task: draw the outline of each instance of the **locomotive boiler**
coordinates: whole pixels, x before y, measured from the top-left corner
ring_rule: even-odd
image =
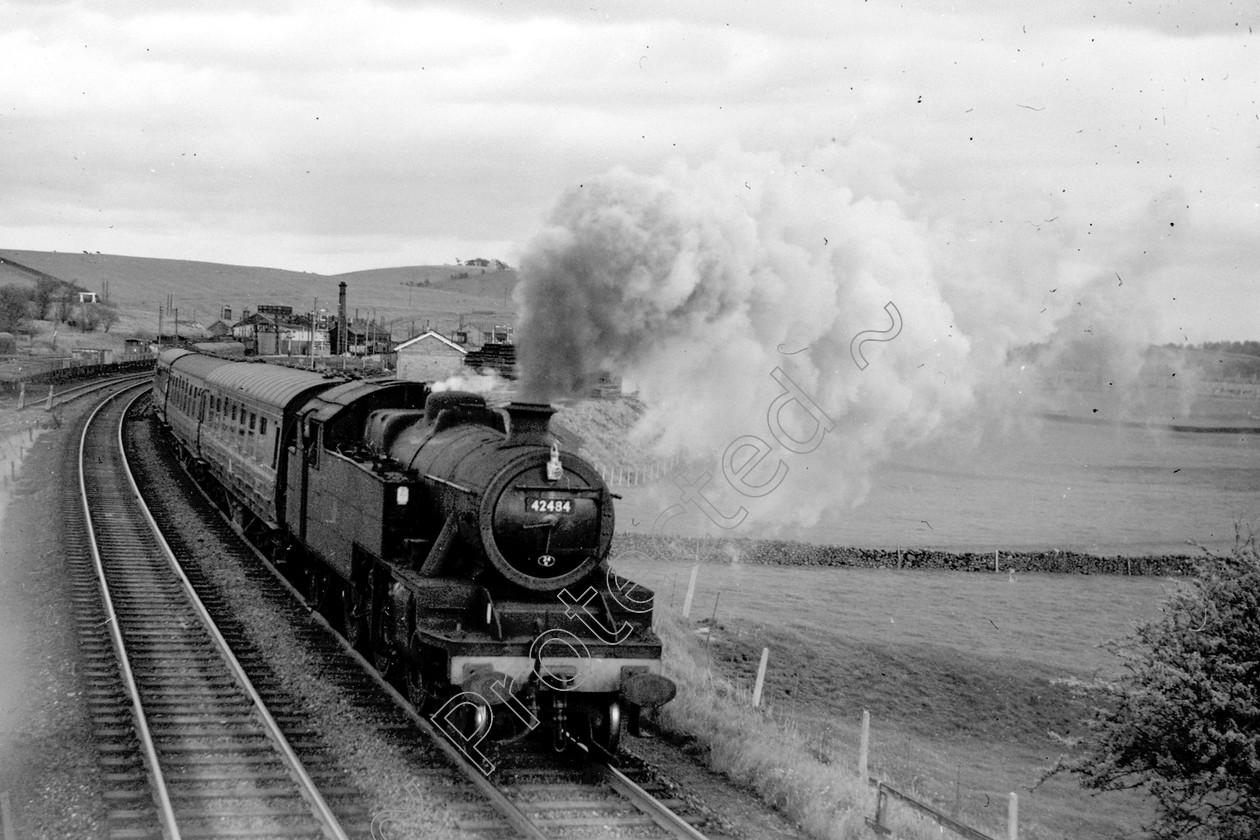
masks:
[[[493,409],[480,394],[434,391],[422,383],[330,379],[313,372],[254,362],[234,362],[184,350],[166,350],[159,358],[153,393],[155,410],[177,443],[181,459],[244,534],[267,551],[304,592],[306,598],[419,707],[472,743],[489,733],[508,738],[545,726],[560,744],[575,739],[606,753],[615,753],[623,728],[636,729],[639,712],[671,700],[675,686],[660,674],[660,641],[651,631],[651,592],[613,574],[607,563],[614,527],[613,497],[595,469],[573,452],[564,450],[550,427],[551,405],[520,402]]]

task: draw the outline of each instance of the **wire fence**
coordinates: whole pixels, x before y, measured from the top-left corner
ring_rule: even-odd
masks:
[[[681,454],[664,459],[656,459],[629,463],[607,462],[594,455],[584,452],[579,452],[583,457],[595,467],[603,481],[610,486],[630,487],[647,485],[663,479],[677,468],[682,459]]]

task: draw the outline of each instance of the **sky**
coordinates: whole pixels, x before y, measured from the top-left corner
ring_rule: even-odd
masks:
[[[974,274],[950,280],[974,302],[996,288],[1027,290],[1048,261],[1140,288],[1143,305],[1112,314],[1148,321],[1151,341],[1254,340],[1260,302],[1260,9],[1254,2],[1037,2],[586,2],[208,2],[0,0],[0,247],[190,259],[328,273],[484,256],[517,265],[572,191],[611,172],[691,182],[697,172],[726,172],[731,202],[760,175],[789,178],[842,152],[862,163],[846,172],[850,194],[897,205],[899,218],[914,219],[930,253],[970,246],[973,257],[922,270]],[[976,305],[986,319],[1002,319],[1001,307]]]

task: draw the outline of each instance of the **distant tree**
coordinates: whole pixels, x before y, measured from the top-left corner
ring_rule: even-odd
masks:
[[[44,319],[50,304],[65,284],[57,280],[45,277],[38,280],[33,293],[34,315],[35,319]]]
[[[1234,353],[1255,356],[1260,356],[1260,341],[1249,340],[1238,342],[1233,341],[1215,342],[1205,342],[1200,345],[1201,349],[1208,351]]]
[[[117,311],[113,305],[107,303],[100,305],[100,323],[105,333],[109,333],[110,329],[119,321],[119,316]]]
[[[1159,618],[1138,628],[1130,639],[1113,647],[1124,661],[1125,675],[1113,682],[1095,682],[1084,688],[1098,708],[1077,753],[1058,766],[1078,776],[1085,787],[1100,790],[1145,789],[1155,798],[1159,814],[1150,829],[1156,839],[1209,838],[1216,840],[1253,840],[1260,836],[1260,560],[1254,534],[1240,541],[1231,557],[1204,560],[1194,582],[1171,597]]]
[[[28,316],[30,306],[30,290],[20,286],[11,284],[0,287],[0,331],[9,332],[15,332]]]

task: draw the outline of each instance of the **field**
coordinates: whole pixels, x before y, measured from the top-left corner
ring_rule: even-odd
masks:
[[[948,442],[900,454],[875,468],[870,495],[853,509],[837,511],[806,528],[760,532],[747,528],[734,529],[730,536],[777,536],[816,543],[881,548],[913,547],[961,551],[1072,550],[1104,555],[1197,554],[1199,544],[1221,552],[1232,548],[1236,521],[1260,522],[1260,434],[1211,434],[1057,422],[1030,417],[1026,426],[966,447],[952,447]],[[647,534],[659,513],[678,500],[678,488],[668,479],[652,486],[619,489],[618,529]],[[720,530],[697,514],[671,519],[668,531],[682,535],[717,534]],[[680,468],[680,475],[693,480],[701,471],[701,465]],[[743,502],[755,515],[757,498]]]
[[[1125,635],[1133,622],[1154,616],[1172,581],[1145,578],[767,567],[738,564],[701,566],[690,619],[707,623],[716,615],[709,648],[714,670],[751,689],[762,647],[771,649],[764,697],[776,720],[798,730],[829,762],[856,767],[861,710],[872,712],[872,774],[908,786],[948,811],[957,810],[966,822],[996,835],[1003,824],[1007,792],[1019,793],[1022,838],[1106,838],[1136,827],[1150,813],[1138,796],[1089,797],[1067,778],[1030,790],[1063,749],[1049,734],[1078,735],[1087,712],[1057,680],[1114,672],[1117,662],[1098,644]],[[657,590],[663,610],[680,611],[691,569],[690,562],[661,563],[640,560],[615,564],[618,571]]]

